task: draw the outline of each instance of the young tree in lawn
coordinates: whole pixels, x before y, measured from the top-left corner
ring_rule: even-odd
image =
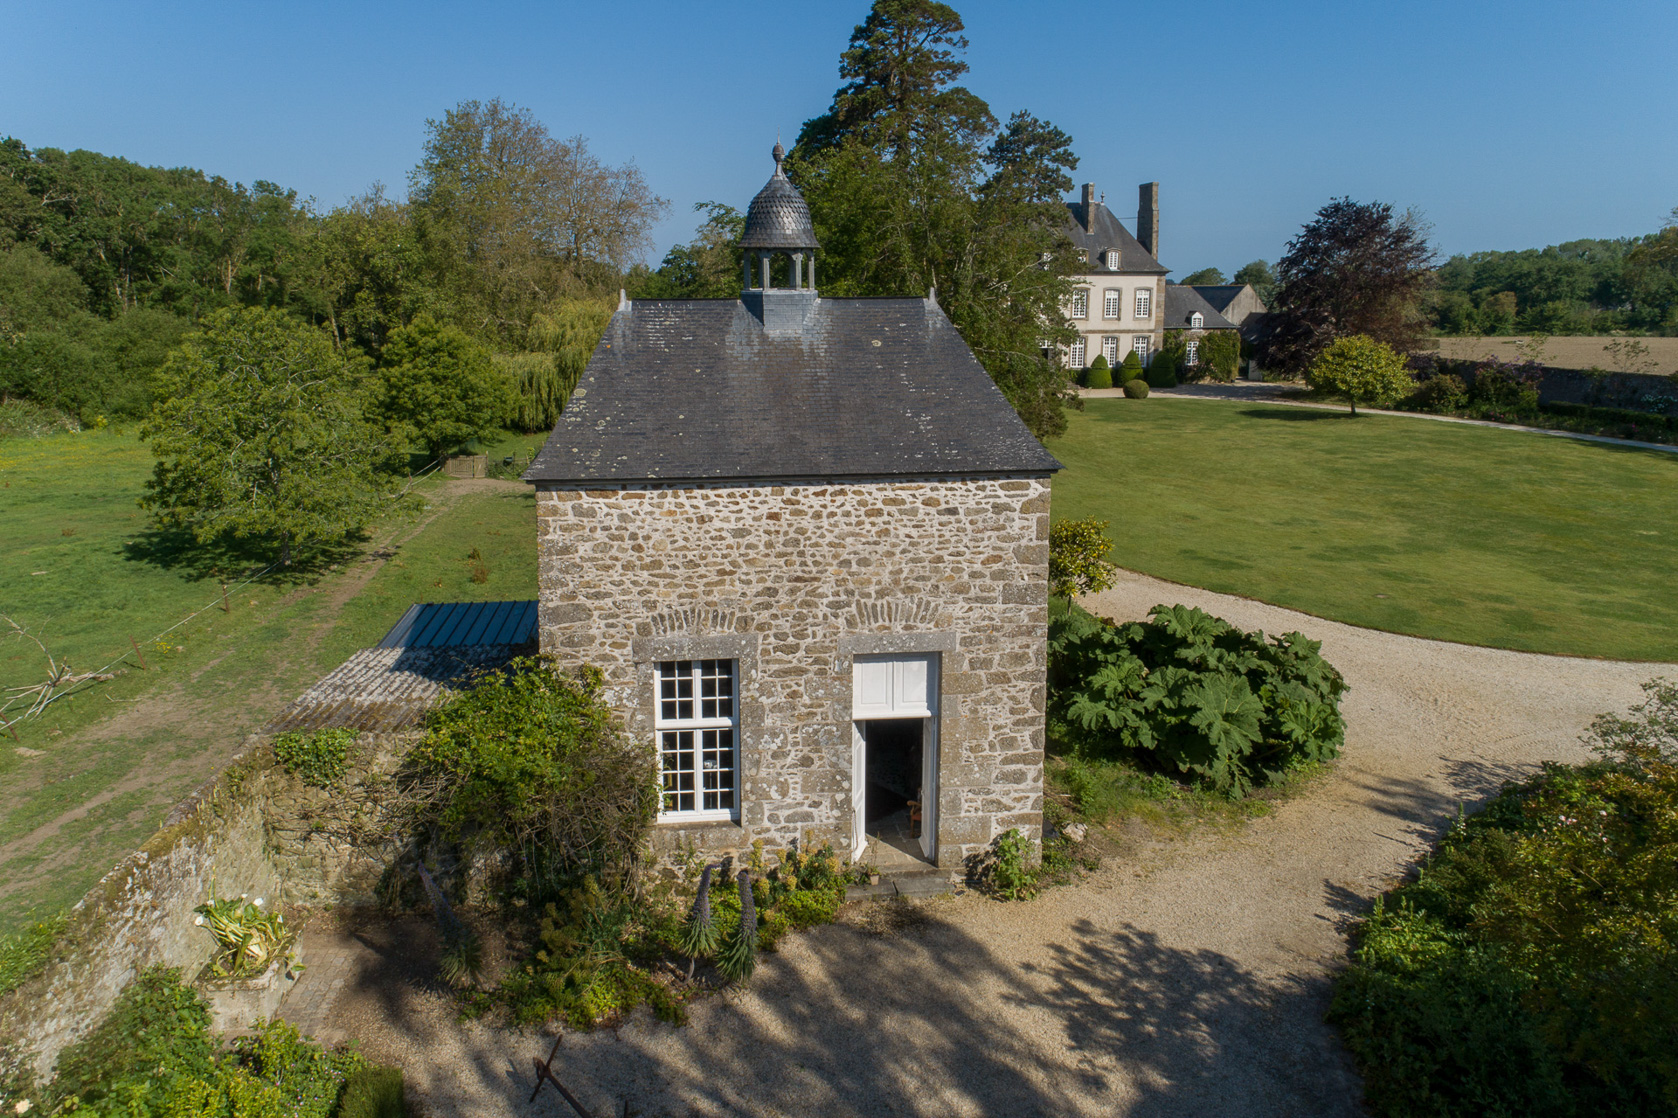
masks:
[[[424,313],[407,326],[394,330],[385,348],[379,412],[391,425],[407,431],[424,446],[433,461],[469,440],[489,434],[512,409],[511,386],[497,370],[488,351],[457,327],[442,324]]]
[[[1278,283],[1263,363],[1267,367],[1290,373],[1304,373],[1335,340],[1361,334],[1402,350],[1412,348],[1425,330],[1422,299],[1432,279],[1433,251],[1426,241],[1426,227],[1414,210],[1398,216],[1388,203],[1360,203],[1341,197],[1330,202],[1288,244],[1288,251],[1276,268]]]
[[[363,380],[325,333],[275,309],[234,308],[215,312],[167,358],[158,377],[157,402],[141,431],[158,460],[141,502],[162,526],[186,529],[201,543],[217,538],[268,542],[279,562],[290,563],[298,547],[351,534],[368,524],[384,502],[376,470],[387,452],[386,440],[365,418]]]
[[[1415,382],[1405,363],[1405,359],[1386,344],[1364,335],[1354,335],[1334,342],[1322,353],[1310,368],[1307,379],[1312,387],[1328,391],[1347,399],[1353,416],[1359,401],[1377,405],[1391,403],[1414,391]]]

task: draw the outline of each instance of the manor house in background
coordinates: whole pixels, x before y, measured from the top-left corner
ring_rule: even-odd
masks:
[[[593,663],[604,670],[610,701],[634,735],[656,741],[664,793],[656,840],[666,852],[690,843],[706,854],[825,841],[876,865],[945,876],[1010,828],[1041,838],[1050,476],[1060,465],[1030,434],[933,298],[824,298],[814,286],[816,241],[806,203],[782,171],[777,143],[775,172],[746,212],[743,293],[730,300],[622,300],[546,445],[524,476],[537,488],[541,649],[565,664]]]
[[[1168,270],[1157,261],[1160,232],[1160,186],[1157,182],[1139,185],[1135,236],[1110,209],[1092,182],[1083,184],[1079,201],[1066,203],[1065,231],[1085,268],[1073,277],[1075,287],[1066,315],[1080,335],[1065,354],[1068,367],[1082,370],[1099,355],[1115,367],[1134,351],[1145,367],[1162,346],[1168,332],[1183,332],[1188,364],[1197,361],[1199,340],[1208,331],[1241,329],[1248,317],[1265,309],[1249,285],[1193,287],[1167,283]]]

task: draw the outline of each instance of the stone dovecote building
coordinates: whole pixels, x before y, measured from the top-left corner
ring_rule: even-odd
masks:
[[[564,664],[597,664],[630,732],[657,743],[665,792],[656,841],[724,854],[763,838],[770,847],[824,842],[877,864],[952,871],[1010,827],[1041,837],[1049,483],[1059,465],[1029,433],[932,298],[820,298],[814,285],[816,241],[805,202],[782,172],[777,144],[775,174],[747,210],[743,292],[738,300],[622,300],[553,433],[525,476],[538,490],[541,648]]]

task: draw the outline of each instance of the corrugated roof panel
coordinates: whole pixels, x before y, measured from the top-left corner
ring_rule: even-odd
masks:
[[[537,603],[533,600],[490,602],[421,603],[411,606],[379,643],[378,648],[458,647],[464,646],[525,644],[536,639]]]

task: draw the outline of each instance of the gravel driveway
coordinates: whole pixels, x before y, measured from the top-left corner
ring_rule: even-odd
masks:
[[[599,1115],[620,1114],[625,1099],[642,1115],[1295,1115],[1358,1115],[1360,1085],[1324,1016],[1331,972],[1344,956],[1343,929],[1457,813],[1544,759],[1580,759],[1579,733],[1593,715],[1637,701],[1640,682],[1673,667],[1570,659],[1451,645],[1353,628],[1249,601],[1126,574],[1119,586],[1087,603],[1097,612],[1132,619],[1159,602],[1197,604],[1245,628],[1306,632],[1347,676],[1348,749],[1332,773],[1250,826],[1168,845],[1145,864],[1114,864],[1078,886],[1012,905],[968,895],[924,903],[925,923],[884,936],[840,925],[793,938],[764,961],[749,990],[696,1005],[689,1027],[673,1030],[641,1015],[619,1031],[567,1037],[555,1070]],[[438,997],[376,979],[379,967],[397,964],[402,946],[360,941],[361,974],[351,974],[331,1013],[375,1057],[399,1060],[435,1116],[570,1114],[550,1088],[529,1105],[531,1054],[546,1054],[550,1039],[458,1023]]]

